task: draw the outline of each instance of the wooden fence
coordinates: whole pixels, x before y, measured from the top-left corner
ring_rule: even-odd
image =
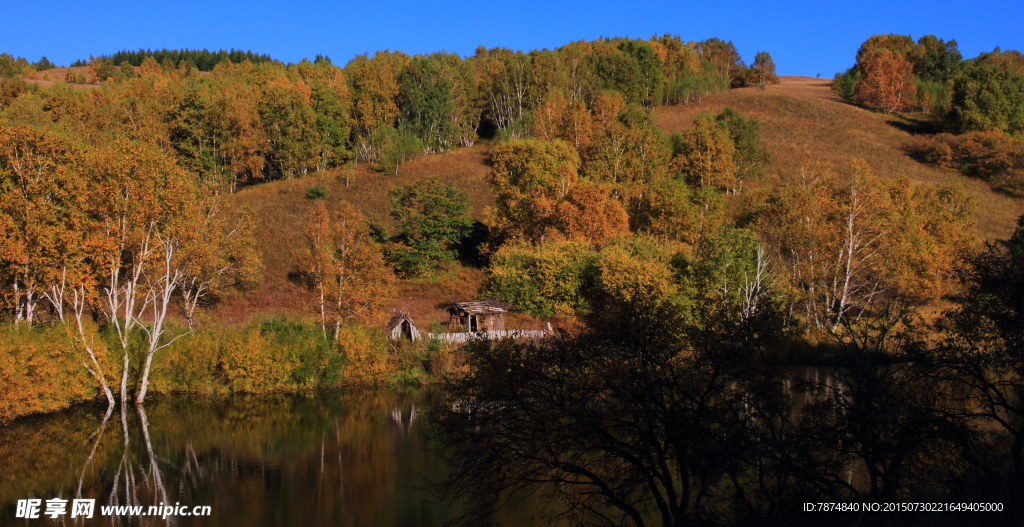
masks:
[[[516,338],[539,339],[546,337],[548,332],[545,330],[491,330],[493,331],[475,332],[449,333],[430,333],[428,338],[439,340],[447,344],[462,343],[477,339],[488,340],[493,340],[509,338]]]

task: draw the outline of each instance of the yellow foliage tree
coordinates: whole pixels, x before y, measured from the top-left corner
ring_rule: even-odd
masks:
[[[566,139],[563,132],[565,115],[569,106],[569,102],[560,90],[552,90],[543,100],[533,113],[533,126],[531,130],[531,136],[548,141],[552,141],[557,138]]]
[[[399,114],[397,100],[400,90],[398,79],[399,72],[409,64],[410,57],[401,52],[391,52],[386,50],[376,52],[372,59],[364,55],[358,56],[346,66],[345,71],[352,88],[352,114],[357,147],[364,159],[374,160],[370,140],[375,131],[380,128],[394,125]]]
[[[296,255],[301,273],[307,278],[309,287],[315,292],[317,309],[324,335],[337,340],[344,327],[361,324],[372,325],[382,322],[384,314],[383,308],[394,298],[394,275],[385,262],[379,247],[369,236],[369,230],[362,215],[348,202],[340,202],[333,214],[321,201],[309,212],[306,230],[307,249]]]
[[[973,206],[967,194],[955,186],[915,189],[906,180],[877,178],[863,160],[854,160],[844,173],[836,173],[828,164],[806,169],[802,184],[782,187],[763,197],[754,209],[755,223],[782,275],[787,276],[792,294],[810,328],[835,329],[842,323],[856,319],[892,299],[919,304],[933,300],[952,291],[954,268],[970,246]]]
[[[669,167],[670,172],[680,173],[696,186],[734,191],[738,189],[737,168],[734,160],[735,146],[726,129],[718,125],[710,114],[701,114],[695,119],[693,125],[681,134],[681,140],[676,147],[677,151]]]
[[[557,214],[559,203],[566,200],[579,178],[580,157],[573,148],[561,140],[545,141],[531,139],[510,141],[496,146],[492,152],[493,169],[489,180],[495,191],[495,208],[488,213],[488,222],[497,239],[524,239],[536,243],[560,234],[560,222]]]

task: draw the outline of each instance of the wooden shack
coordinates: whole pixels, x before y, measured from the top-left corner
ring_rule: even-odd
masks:
[[[460,327],[467,332],[501,331],[505,329],[503,315],[508,309],[503,303],[496,299],[455,303],[449,310],[450,315],[449,328],[455,328]]]
[[[388,339],[394,340],[409,339],[407,340],[417,341],[423,339],[415,324],[409,315],[401,311],[396,310],[387,325],[385,331]]]

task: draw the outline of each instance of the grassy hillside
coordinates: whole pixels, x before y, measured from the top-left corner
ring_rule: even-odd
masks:
[[[782,77],[782,83],[764,88],[741,88],[713,94],[697,105],[658,108],[655,112],[655,122],[667,132],[678,132],[690,126],[695,115],[705,112],[719,112],[729,105],[746,117],[755,117],[761,124],[761,135],[773,156],[768,176],[761,184],[791,181],[796,177],[806,156],[829,161],[839,166],[854,158],[865,158],[878,176],[905,177],[920,184],[939,184],[959,181],[974,198],[978,207],[976,226],[979,239],[1007,238],[1012,232],[1017,217],[1024,213],[1024,202],[992,191],[987,183],[964,177],[958,172],[918,163],[903,152],[903,147],[912,138],[910,131],[928,125],[910,118],[873,112],[844,102],[829,90],[829,80],[804,77]]]
[[[902,149],[919,123],[907,118],[874,113],[841,101],[830,92],[826,80],[801,77],[784,77],[782,83],[762,89],[752,88],[736,89],[708,96],[700,105],[662,107],[655,110],[655,122],[669,133],[684,130],[700,112],[718,112],[728,106],[761,122],[762,137],[774,156],[765,179],[751,186],[772,185],[795,178],[806,155],[840,165],[855,157],[866,159],[878,176],[905,177],[921,184],[960,182],[978,202],[977,231],[978,240],[1008,237],[1018,216],[1024,213],[1024,202],[992,191],[986,183],[964,177],[957,172],[921,164],[908,157]],[[265,264],[264,284],[255,290],[225,299],[210,315],[225,323],[242,322],[257,313],[305,314],[309,311],[302,288],[288,277],[296,269],[292,252],[302,248],[305,217],[313,202],[305,196],[308,188],[318,183],[327,189],[328,203],[347,199],[376,221],[387,223],[389,208],[387,192],[396,185],[404,185],[433,174],[470,193],[473,218],[482,220],[484,208],[494,201],[485,179],[489,169],[489,146],[479,145],[437,155],[423,156],[402,166],[398,175],[373,173],[361,165],[347,188],[340,172],[258,185],[242,189],[230,199],[234,208],[249,207],[262,222],[259,241]],[[408,311],[422,328],[447,319],[439,306],[445,302],[473,299],[483,274],[480,269],[457,266],[429,278],[403,281],[395,307]],[[543,323],[523,317],[510,321],[510,327],[534,326]]]
[[[293,252],[302,249],[304,241],[305,216],[315,203],[306,197],[307,190],[316,183],[326,188],[328,206],[340,200],[346,200],[354,204],[373,221],[390,224],[388,191],[397,185],[406,185],[428,176],[437,175],[443,183],[450,182],[469,193],[473,219],[482,220],[484,208],[492,203],[493,198],[485,178],[489,170],[489,149],[485,144],[435,155],[419,157],[401,166],[398,174],[379,174],[360,164],[346,188],[344,177],[340,171],[329,171],[322,175],[257,185],[240,190],[232,197],[231,206],[237,210],[248,207],[262,223],[258,240],[264,263],[264,282],[258,289],[225,300],[214,314],[224,322],[242,322],[255,313],[299,314],[307,311],[301,286],[288,278],[295,269]],[[398,299],[394,307],[407,310],[420,326],[445,319],[446,315],[436,307],[438,303],[471,299],[478,288],[482,273],[478,268],[456,267],[431,278],[403,281]]]

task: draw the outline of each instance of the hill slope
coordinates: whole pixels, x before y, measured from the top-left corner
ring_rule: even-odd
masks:
[[[974,198],[978,206],[977,233],[980,239],[1006,238],[1012,233],[1016,218],[1024,212],[1024,202],[992,191],[986,183],[965,177],[955,171],[922,164],[907,156],[901,148],[912,138],[907,129],[913,129],[918,124],[908,118],[872,112],[844,102],[831,92],[828,80],[805,77],[782,77],[782,84],[769,86],[765,89],[742,88],[714,94],[706,98],[698,105],[662,107],[655,110],[655,122],[668,133],[679,132],[690,126],[697,113],[718,112],[730,106],[746,117],[754,117],[760,122],[762,138],[773,156],[768,177],[762,184],[793,181],[807,155],[842,166],[852,158],[865,158],[877,176],[904,177],[921,184],[941,184],[959,181]]]
[[[755,117],[761,124],[762,137],[774,157],[767,178],[756,185],[771,185],[793,180],[807,155],[841,165],[856,157],[866,159],[876,174],[883,176],[906,177],[919,184],[961,183],[978,203],[977,232],[979,239],[1007,238],[1012,231],[1017,217],[1024,213],[1024,202],[992,191],[986,183],[964,177],[957,172],[921,164],[906,156],[901,148],[911,137],[912,120],[874,113],[843,102],[830,92],[826,80],[802,77],[783,77],[781,84],[767,87],[736,89],[708,96],[701,104],[657,108],[654,121],[668,133],[685,130],[699,112],[718,112],[730,105],[746,117]],[[306,198],[306,190],[318,182],[327,189],[328,203],[347,199],[376,221],[388,223],[388,190],[434,174],[470,193],[474,219],[483,219],[483,209],[494,201],[486,179],[490,149],[484,144],[440,154],[420,157],[402,166],[398,175],[373,173],[361,165],[349,187],[339,172],[329,172],[322,175],[257,185],[242,189],[230,198],[233,208],[249,207],[262,222],[258,239],[265,263],[264,282],[258,289],[228,298],[210,315],[224,322],[242,322],[257,313],[306,314],[305,293],[288,275],[296,269],[292,252],[302,249],[305,215],[314,202]],[[480,269],[457,267],[430,279],[403,281],[395,306],[407,310],[422,328],[447,317],[438,307],[445,302],[471,299],[476,293],[482,274]],[[513,322],[517,326],[537,324],[524,318]]]
[[[219,319],[238,323],[257,313],[297,314],[306,312],[305,293],[288,275],[297,269],[293,253],[303,248],[307,213],[315,202],[307,198],[306,193],[311,186],[319,184],[326,188],[327,205],[342,199],[353,203],[369,218],[379,223],[390,224],[388,191],[398,185],[407,185],[424,177],[437,175],[442,183],[453,182],[456,187],[469,193],[473,219],[483,220],[483,210],[493,202],[493,197],[485,178],[490,170],[489,163],[490,151],[486,144],[439,154],[419,157],[401,166],[398,174],[377,174],[361,164],[347,187],[341,171],[329,171],[322,175],[261,184],[241,189],[231,199],[231,206],[236,210],[247,208],[255,214],[260,223],[258,242],[265,266],[263,282],[257,290],[227,299],[217,308]],[[437,307],[440,302],[469,300],[477,292],[481,270],[459,267],[446,274],[430,279],[403,281],[396,307],[408,311],[420,326],[446,317]]]

